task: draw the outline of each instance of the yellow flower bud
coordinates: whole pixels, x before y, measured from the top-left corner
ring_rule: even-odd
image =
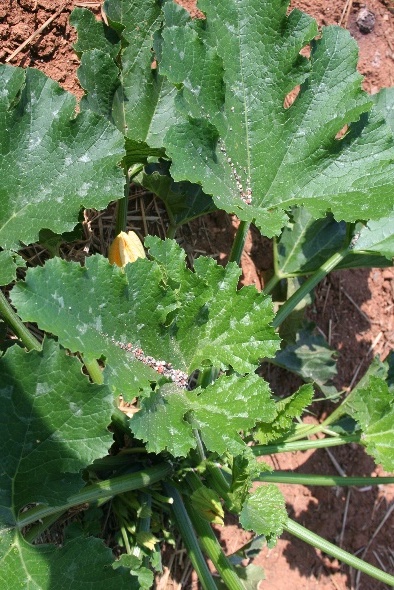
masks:
[[[121,231],[111,244],[109,251],[108,258],[111,264],[115,264],[120,267],[123,267],[130,262],[134,262],[138,258],[144,258],[146,257],[144,249],[142,244],[136,233],[132,231],[126,233]]]

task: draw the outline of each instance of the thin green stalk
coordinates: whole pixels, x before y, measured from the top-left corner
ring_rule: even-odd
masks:
[[[177,226],[173,224],[170,223],[167,230],[166,234],[166,238],[168,239],[172,239],[175,237],[176,229],[177,231]]]
[[[33,336],[23,323],[6,298],[2,291],[0,289],[0,314],[4,319],[7,324],[28,350],[34,350],[41,351],[42,347],[41,343]]]
[[[191,501],[185,499],[185,505],[190,518],[199,539],[200,544],[204,552],[211,560],[227,587],[231,590],[245,590],[245,588],[231,563],[224,554],[220,545],[218,542],[209,522],[202,518],[200,514],[195,510]],[[195,473],[191,472],[186,475],[187,482],[194,492],[202,485],[200,480]]]
[[[249,231],[250,223],[245,221],[240,221],[234,241],[232,247],[229,257],[229,262],[236,262],[239,266],[244,247],[248,231]]]
[[[124,173],[125,171],[125,177],[124,196],[117,201],[116,212],[115,236],[118,236],[120,232],[125,232],[127,227],[127,223],[128,205],[130,189],[130,174],[125,166]]]
[[[126,529],[125,525],[121,525],[120,527],[120,531],[123,539],[124,545],[126,549],[127,554],[130,555],[132,551],[129,540],[128,536],[128,532]]]
[[[278,283],[279,283],[282,278],[280,275],[274,274],[264,287],[264,294],[268,295],[271,294],[274,289]]]
[[[218,494],[221,497],[226,501],[228,500],[229,484],[223,474],[222,470],[216,465],[209,461],[206,464],[207,474],[207,478],[211,486]]]
[[[115,232],[115,236],[118,236],[120,232],[125,232],[127,227],[128,202],[129,198],[125,196],[117,200],[116,213]],[[126,185],[129,191],[130,184],[127,180]]]
[[[95,460],[93,464],[89,465],[88,471],[91,472],[98,473],[107,471],[111,471],[118,468],[125,468],[129,466],[131,462],[130,455],[125,453],[119,453],[116,455],[109,455],[103,458]],[[146,451],[145,447],[144,449],[145,453]]]
[[[360,487],[384,484],[394,484],[394,477],[358,477],[328,476],[305,474],[300,474],[292,472],[282,471],[276,471],[272,472],[262,472],[256,481],[279,483],[298,484],[308,486],[336,486],[340,487],[355,486]]]
[[[125,170],[125,179],[124,196],[118,200],[116,214],[115,233],[116,237],[121,231],[126,231],[127,225],[128,203],[129,199],[130,185],[133,179],[143,168],[143,164],[136,164],[128,170]]]
[[[189,557],[202,585],[205,590],[217,590],[217,587],[210,571],[206,563],[200,547],[189,516],[187,512],[181,496],[175,487],[168,482],[164,482],[164,489],[167,494],[172,497],[174,501],[172,505],[172,512]]]
[[[352,434],[354,435],[340,436],[320,439],[312,440],[303,440],[266,445],[256,445],[250,448],[256,456],[261,456],[279,453],[301,451],[312,449],[324,448],[338,446],[347,444],[351,442],[360,442],[360,434]]]
[[[341,418],[347,413],[346,409],[346,405],[348,401],[348,397],[341,402],[341,404],[321,423],[321,427],[326,429],[329,426],[337,421]]]
[[[279,282],[282,278],[281,274],[278,267],[278,254],[277,239],[275,236],[273,239],[273,260],[274,274],[265,286],[263,291],[265,295],[271,294],[274,289]]]
[[[333,255],[312,275],[305,281],[302,285],[280,308],[273,321],[273,327],[278,328],[295,308],[310,291],[330,272],[349,254],[350,250],[347,246]]]
[[[125,492],[146,487],[163,479],[170,474],[172,470],[172,466],[167,463],[162,463],[138,472],[116,477],[86,486],[79,492],[69,497],[67,502],[60,506],[49,506],[41,505],[28,510],[20,515],[17,520],[17,527],[20,529],[39,520],[54,514],[59,514],[77,505],[94,502],[99,500],[108,499]]]
[[[220,373],[220,368],[211,366],[200,370],[198,374],[196,386],[199,387],[205,388],[210,385],[216,381]]]
[[[104,379],[103,372],[100,367],[96,359],[91,359],[93,360],[86,361],[86,359],[83,359],[84,363],[85,366],[93,383],[100,385],[104,384]]]
[[[200,462],[202,462],[206,460],[205,452],[201,437],[199,432],[198,429],[193,428],[193,434],[196,440],[197,445],[196,446],[196,450],[199,457]]]
[[[297,441],[303,438],[310,436],[321,433],[331,436],[335,436],[335,431],[330,430],[329,426],[337,421],[346,414],[345,402],[342,402],[323,422],[317,425],[301,424],[296,428],[296,432],[294,435],[287,438],[287,442]],[[362,444],[361,438],[359,443]]]
[[[327,541],[318,535],[312,532],[290,519],[286,523],[283,528],[296,537],[313,546],[354,568],[359,570],[380,581],[391,586],[394,586],[394,577],[347,552],[333,544]]]
[[[301,424],[299,429],[296,430],[296,434],[292,436],[287,439],[288,442],[293,442],[312,435],[322,433],[330,435],[334,434],[328,427],[337,421],[346,414],[345,400],[341,405],[336,408],[321,424],[315,425]],[[358,442],[363,444],[360,435]]]

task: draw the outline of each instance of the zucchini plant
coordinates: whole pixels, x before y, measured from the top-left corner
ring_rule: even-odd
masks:
[[[271,470],[261,459],[266,454],[358,443],[387,471],[394,471],[394,404],[393,361],[375,360],[359,384],[346,397],[330,383],[335,371],[331,348],[296,319],[296,310],[322,278],[334,269],[393,265],[394,247],[394,91],[389,88],[372,97],[362,91],[357,69],[357,46],[346,30],[333,26],[318,30],[315,20],[280,0],[199,0],[205,18],[196,20],[172,0],[107,0],[104,4],[105,22],[98,22],[88,9],[76,8],[70,17],[79,37],[74,48],[80,58],[79,81],[85,93],[77,108],[75,98],[37,70],[0,65],[0,237],[1,281],[0,310],[7,332],[0,360],[1,440],[0,503],[0,580],[3,588],[150,588],[159,569],[162,541],[179,534],[204,589],[216,589],[219,577],[228,589],[256,587],[263,574],[255,565],[244,568],[223,553],[211,525],[222,523],[226,511],[238,515],[242,526],[272,547],[284,530],[393,587],[394,577],[328,542],[288,517],[277,482],[340,486],[394,483],[394,477],[371,478],[303,476]],[[132,181],[157,195],[166,207],[167,239],[145,236],[144,249],[124,233],[113,246],[111,260],[96,253],[81,264],[53,256],[44,265],[25,269],[20,246],[38,241],[43,229],[63,236],[76,226],[81,208],[103,209],[117,201],[116,235],[126,230],[127,202]],[[178,229],[188,221],[218,209],[237,215],[241,222],[226,267],[203,255],[189,268],[176,238]],[[248,228],[252,221],[262,234],[274,240],[274,270],[263,294],[251,286],[239,288],[239,262]],[[257,372],[262,360],[290,369],[306,381],[295,393],[278,399]],[[317,391],[339,400],[336,409],[319,426],[303,424],[301,418]],[[43,534],[54,525],[62,530],[61,543],[43,543]],[[272,302],[278,286],[293,285],[278,311]],[[102,530],[110,518],[118,534],[110,547]],[[117,407],[120,395],[129,404],[127,415]],[[292,318],[293,338],[282,326]],[[290,93],[297,94],[291,106],[284,107]],[[37,324],[41,338],[29,328]],[[209,557],[217,573],[207,567]]]

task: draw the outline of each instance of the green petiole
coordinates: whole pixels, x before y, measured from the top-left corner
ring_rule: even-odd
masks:
[[[370,576],[391,586],[394,586],[394,577],[347,552],[326,540],[290,519],[286,523],[283,528],[295,536],[314,547],[319,549],[346,564]]]

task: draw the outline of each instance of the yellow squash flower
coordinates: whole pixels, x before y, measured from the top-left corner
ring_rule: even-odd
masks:
[[[128,233],[121,231],[111,244],[109,251],[108,258],[111,264],[115,264],[120,267],[124,267],[128,263],[133,262],[138,258],[145,258],[146,256],[142,243],[137,235],[134,231],[129,231]]]

